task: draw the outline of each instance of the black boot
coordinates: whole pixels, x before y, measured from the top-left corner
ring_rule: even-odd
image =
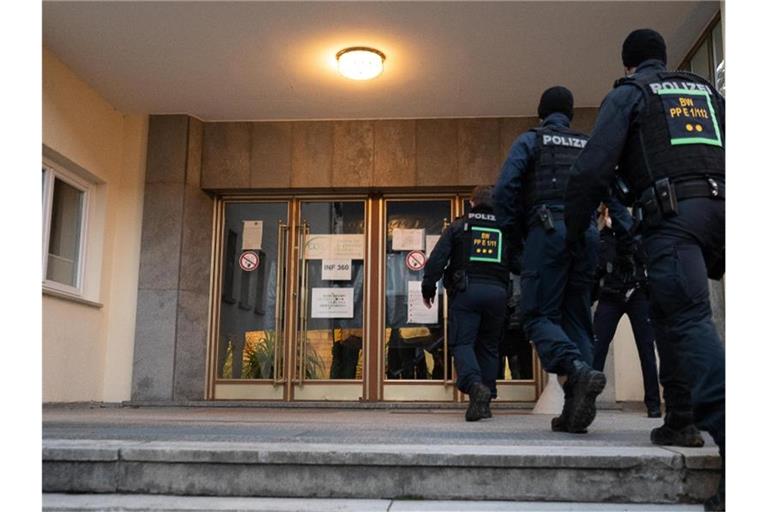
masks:
[[[573,407],[573,394],[571,388],[564,386],[564,396],[565,394],[564,404],[560,416],[553,418],[551,422],[551,429],[555,432],[568,432],[567,421],[572,415]]]
[[[573,433],[585,433],[588,427],[593,421],[596,415],[595,399],[602,392],[606,384],[606,378],[604,374],[591,368],[581,361],[574,361],[563,387],[566,395],[571,397],[571,404],[565,403],[563,411],[565,416],[561,416],[568,432]],[[553,420],[553,429],[556,427]]]
[[[479,420],[489,416],[484,416],[485,411],[490,412],[489,406],[491,395],[491,391],[483,383],[475,382],[471,387],[469,392],[470,402],[465,415],[465,420],[470,422]]]
[[[677,412],[674,411],[666,413],[663,426],[652,429],[650,437],[653,444],[667,446],[696,447],[700,447],[704,445],[704,441],[698,429],[694,424],[693,419],[693,414],[690,412]]]

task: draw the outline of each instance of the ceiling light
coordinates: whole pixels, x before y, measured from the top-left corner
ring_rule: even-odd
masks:
[[[339,51],[336,55],[338,69],[339,73],[347,78],[355,80],[368,80],[376,77],[382,72],[385,55],[376,49],[364,47],[351,47]]]

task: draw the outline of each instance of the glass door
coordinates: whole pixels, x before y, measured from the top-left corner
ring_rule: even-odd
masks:
[[[296,329],[292,386],[292,398],[296,400],[359,400],[363,398],[363,370],[367,345],[365,305],[366,287],[366,200],[327,201],[319,200],[306,200],[299,203],[297,286],[298,298],[298,318]]]
[[[265,202],[226,202],[217,214],[222,216],[221,225],[219,259],[220,277],[214,299],[218,299],[217,327],[212,330],[219,333],[214,340],[215,386],[213,397],[221,399],[247,399],[282,400],[286,397],[285,350],[287,345],[286,330],[286,287],[289,224],[289,201]]]
[[[385,199],[384,262],[385,284],[383,349],[382,360],[384,368],[383,400],[428,401],[451,401],[456,399],[453,383],[453,364],[447,346],[447,300],[440,281],[434,306],[428,310],[422,303],[421,286],[424,263],[443,230],[453,217],[455,204],[452,198],[432,199]]]

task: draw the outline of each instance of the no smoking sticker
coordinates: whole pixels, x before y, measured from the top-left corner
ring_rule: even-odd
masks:
[[[420,251],[412,251],[407,254],[405,261],[407,267],[412,271],[418,271],[423,269],[425,265],[426,261],[426,257],[424,252]]]
[[[260,260],[258,254],[254,251],[245,251],[240,255],[239,260],[239,265],[242,270],[248,272],[252,271],[258,268]]]

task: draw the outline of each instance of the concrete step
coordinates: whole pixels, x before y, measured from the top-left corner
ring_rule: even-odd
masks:
[[[276,442],[139,441],[133,440],[43,439],[43,490],[47,493],[86,493],[180,495],[184,496],[389,499],[448,500],[507,500],[514,501],[640,503],[699,503],[714,493],[719,477],[719,459],[715,448],[689,449],[648,446],[573,446],[458,444],[367,444]]]
[[[146,495],[83,495],[43,494],[43,512],[69,512],[114,511],[137,512],[141,511],[174,512],[462,512],[538,512],[698,512],[704,510],[702,505],[637,504],[540,502],[480,501],[427,501],[340,499],[252,498],[190,497]]]

